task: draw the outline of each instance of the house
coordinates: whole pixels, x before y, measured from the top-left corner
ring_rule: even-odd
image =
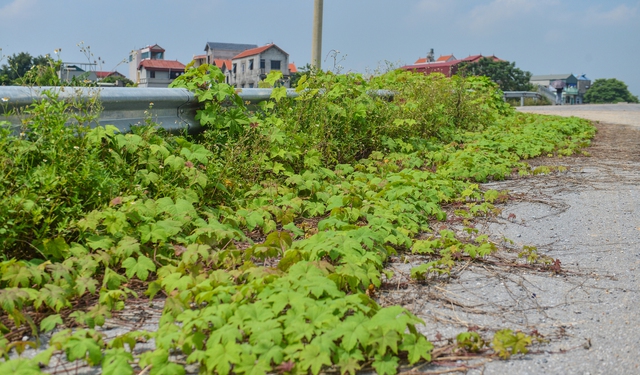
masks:
[[[495,56],[471,55],[462,59],[456,59],[453,54],[441,56],[436,60],[434,57],[433,49],[431,49],[427,57],[418,59],[414,64],[403,66],[401,69],[423,73],[425,74],[440,73],[448,77],[450,77],[457,74],[460,64],[464,62],[470,63],[474,63],[485,57],[489,58],[495,61],[502,61]]]
[[[101,80],[108,77],[125,78],[125,76],[117,71],[96,71],[95,73],[97,80]]]
[[[58,72],[58,78],[62,81],[70,82],[74,79],[84,81],[96,81],[97,79],[95,70],[90,70],[95,68],[95,64],[85,63],[62,63],[59,71]]]
[[[544,90],[557,95],[556,102],[566,104],[579,104],[583,103],[584,92],[586,92],[586,88],[584,89],[582,94],[579,94],[578,83],[578,78],[571,74],[553,74],[549,75],[536,75],[531,77],[530,82],[532,84],[539,87],[539,91]],[[581,84],[581,86],[586,86],[590,85],[590,80],[588,84]]]
[[[470,63],[477,62],[481,59],[484,58],[488,58],[494,61],[494,62],[501,61],[503,61],[494,55],[490,56],[484,56],[480,54],[477,55],[471,55],[465,58],[461,59],[461,61]]]
[[[138,84],[138,87],[168,87],[173,80],[184,73],[185,65],[175,60],[164,60],[165,49],[156,44],[155,45],[132,51],[129,57],[129,78]]]
[[[232,65],[230,70],[225,71],[228,78],[228,83],[236,87],[245,88],[257,88],[259,82],[265,78],[272,70],[278,70],[282,72],[283,76],[282,85],[289,88],[290,69],[289,65],[289,54],[274,44],[268,44],[264,46],[246,50],[234,56],[231,60]]]
[[[214,64],[214,60],[230,60],[237,55],[247,50],[253,49],[258,47],[258,45],[252,44],[221,43],[219,42],[207,42],[204,50],[207,58],[206,62],[210,64]]]
[[[584,101],[584,96],[587,90],[590,88],[591,84],[591,79],[587,78],[585,74],[583,74],[578,77],[577,78],[578,98],[579,100],[578,104],[582,104]]]
[[[442,55],[437,59],[434,61],[428,61],[429,57],[429,54],[428,56],[424,58],[420,58],[415,61],[414,64],[420,64],[430,62],[448,62],[452,61],[457,60],[453,54],[449,55],[446,55],[442,56]]]
[[[408,70],[425,74],[440,73],[448,77],[455,75],[458,71],[458,66],[461,61],[459,60],[452,60],[454,61],[433,62],[423,63],[403,66],[401,69]]]

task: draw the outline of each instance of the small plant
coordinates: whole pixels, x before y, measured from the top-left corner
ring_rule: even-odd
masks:
[[[508,328],[495,333],[492,343],[492,346],[495,352],[503,359],[507,359],[516,354],[524,354],[528,353],[528,348],[532,343],[532,338],[524,333],[520,332],[514,332]]]
[[[464,332],[457,335],[456,337],[457,345],[462,349],[468,352],[476,353],[482,350],[485,345],[487,345],[480,335],[476,332]]]

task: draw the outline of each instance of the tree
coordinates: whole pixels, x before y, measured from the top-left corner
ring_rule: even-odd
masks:
[[[621,102],[638,103],[639,101],[638,97],[631,94],[628,89],[627,85],[625,83],[614,78],[609,79],[597,79],[586,92],[584,96],[584,101],[587,103],[592,103],[596,104],[603,103],[616,103]]]
[[[0,85],[19,85],[29,83],[35,83],[36,77],[45,74],[48,76],[50,72],[47,70],[55,64],[51,58],[43,56],[32,57],[28,52],[22,52],[8,57],[7,58],[7,64],[2,65],[0,69]],[[53,77],[51,77],[52,79],[47,79],[47,82],[52,81]]]
[[[482,76],[487,76],[499,86],[502,91],[529,91],[533,89],[533,85],[530,83],[531,73],[515,67],[515,62],[501,61],[495,61],[490,58],[484,57],[476,62],[464,62],[459,65],[458,74],[465,76],[469,75]]]
[[[113,75],[105,77],[101,81],[101,82],[106,83],[117,83],[115,82],[120,81],[127,87],[135,87],[136,85],[133,81],[125,77],[124,77],[117,75]]]

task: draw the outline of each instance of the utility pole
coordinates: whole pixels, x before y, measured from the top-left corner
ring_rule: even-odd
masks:
[[[323,7],[323,0],[314,0],[314,11],[313,28],[312,45],[311,66],[312,66],[320,70],[321,66],[322,42]]]

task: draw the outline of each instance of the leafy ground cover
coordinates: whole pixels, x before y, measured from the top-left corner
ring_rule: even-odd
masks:
[[[478,182],[534,173],[519,160],[546,154],[569,155],[588,145],[595,129],[585,120],[515,114],[488,79],[416,75],[402,71],[367,79],[358,74],[340,75],[322,72],[298,81],[299,98],[288,99],[283,87],[274,89],[271,100],[248,108],[216,67],[189,68],[174,84],[194,91],[204,107],[197,116],[207,131],[195,137],[166,134],[150,120],[125,135],[112,126],[90,128],[95,106],[62,102],[53,95],[23,111],[23,130],[16,136],[3,126],[0,142],[0,308],[0,372],[39,373],[55,353],[64,353],[67,359],[101,367],[104,374],[131,374],[142,369],[152,374],[181,374],[187,365],[196,365],[201,373],[317,373],[325,369],[351,374],[366,365],[383,374],[395,374],[400,364],[431,360],[432,344],[415,327],[424,322],[400,306],[381,307],[372,296],[389,272],[384,269],[386,258],[397,253],[423,254],[428,261],[412,269],[416,281],[448,273],[460,258],[481,259],[497,250],[480,232],[459,239],[452,231],[435,231],[428,223],[446,219],[444,205],[456,203],[455,215],[462,219],[493,214],[493,203],[508,196],[503,192],[480,190]],[[165,307],[156,332],[136,331],[106,341],[97,329],[115,311],[140,298],[163,298]],[[492,349],[502,357],[525,352],[531,338],[506,328],[494,337]],[[35,347],[41,332],[54,332],[49,348],[31,359],[19,356],[28,347]],[[474,351],[481,339],[470,333],[459,338],[460,346]],[[142,353],[133,352],[137,344],[153,340],[156,349]],[[394,90],[394,100],[370,94],[377,89]],[[272,84],[280,78],[275,73],[266,80]]]

